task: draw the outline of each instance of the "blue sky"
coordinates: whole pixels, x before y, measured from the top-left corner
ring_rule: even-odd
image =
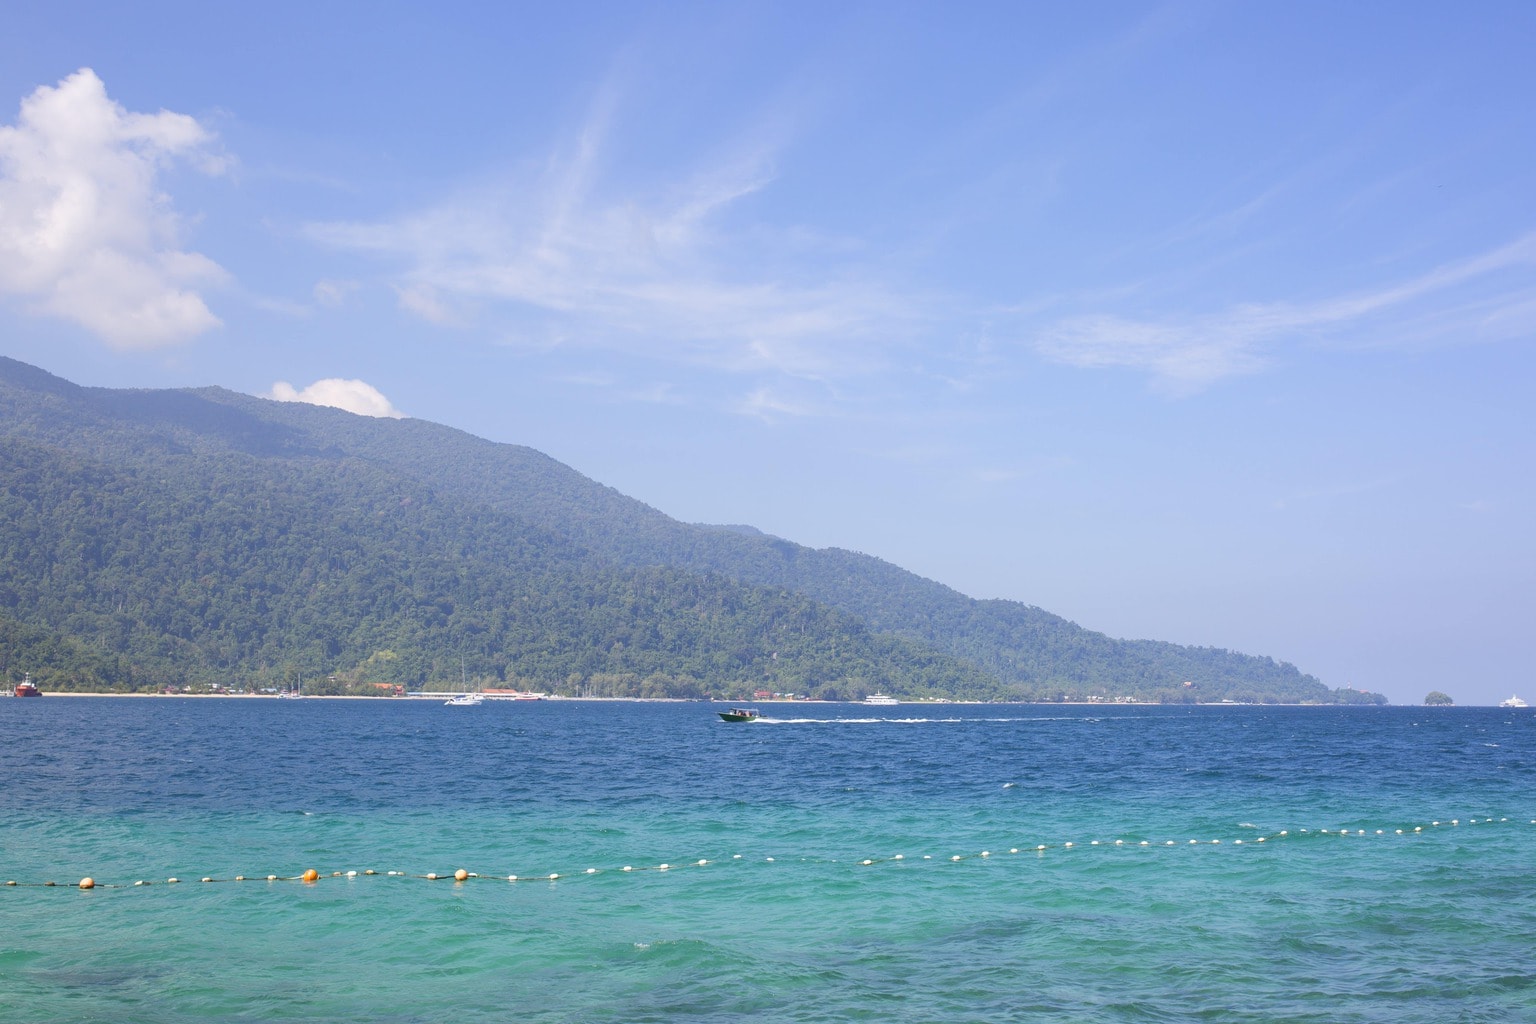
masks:
[[[9,3],[0,42],[0,351],[84,384],[123,387],[205,386],[424,418],[543,451],[686,522],[748,523],[799,542],[869,552],[974,596],[1024,600],[1110,634],[1232,648],[1289,661],[1324,680],[1416,704],[1432,688],[1471,704],[1536,693],[1529,639],[1536,619],[1536,61],[1536,4],[677,4],[95,4]]]

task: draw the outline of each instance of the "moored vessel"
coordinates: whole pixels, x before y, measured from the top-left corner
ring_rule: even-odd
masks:
[[[32,682],[29,673],[24,676],[24,680],[20,683],[16,685],[13,691],[13,696],[20,697],[40,697],[42,694],[41,690]]]

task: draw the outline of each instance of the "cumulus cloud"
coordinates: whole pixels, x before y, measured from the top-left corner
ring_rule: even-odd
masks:
[[[179,249],[180,223],[169,198],[156,184],[161,171],[176,161],[186,161],[207,173],[219,173],[224,165],[212,148],[213,136],[191,116],[166,111],[150,114],[129,112],[111,99],[98,75],[84,68],[53,86],[41,86],[23,101],[15,125],[0,125],[0,292],[20,297],[32,311],[73,321],[119,349],[146,349],[184,341],[221,323],[196,289],[223,281],[226,273],[208,257]]]
[[[341,409],[358,415],[383,418],[404,418],[405,414],[396,409],[382,393],[362,380],[354,379],[331,378],[319,380],[300,391],[287,381],[277,381],[266,397],[283,402],[298,402]]]

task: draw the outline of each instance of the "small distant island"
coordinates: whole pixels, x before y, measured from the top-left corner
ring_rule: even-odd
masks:
[[[1424,705],[1429,706],[1453,706],[1454,702],[1452,698],[1446,694],[1440,691],[1431,691],[1424,699]]]
[[[0,358],[0,676],[9,690],[27,671],[43,690],[136,693],[304,690],[307,695],[383,696],[407,690],[508,689],[580,697],[750,700],[759,692],[825,700],[858,700],[878,691],[906,699],[1091,703],[1384,704],[1382,695],[1326,685],[1287,662],[1220,649],[1111,638],[1028,604],[971,598],[873,557],[841,549],[811,549],[748,527],[683,524],[526,447],[494,443],[426,421],[373,419],[321,407],[263,400],[218,389],[143,391],[83,388],[15,360]]]

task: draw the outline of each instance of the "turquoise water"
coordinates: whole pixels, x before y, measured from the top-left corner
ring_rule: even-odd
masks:
[[[429,702],[48,698],[1,701],[0,875],[23,884],[0,890],[0,1019],[22,1021],[658,1021],[1508,1021],[1536,1019],[1536,713],[1490,709],[1102,708],[763,705],[768,722],[725,725],[707,704],[497,703],[461,710]],[[462,883],[420,877],[462,869],[476,874]],[[310,867],[322,874],[313,885],[291,879]],[[103,886],[86,893],[72,885],[86,875]]]

